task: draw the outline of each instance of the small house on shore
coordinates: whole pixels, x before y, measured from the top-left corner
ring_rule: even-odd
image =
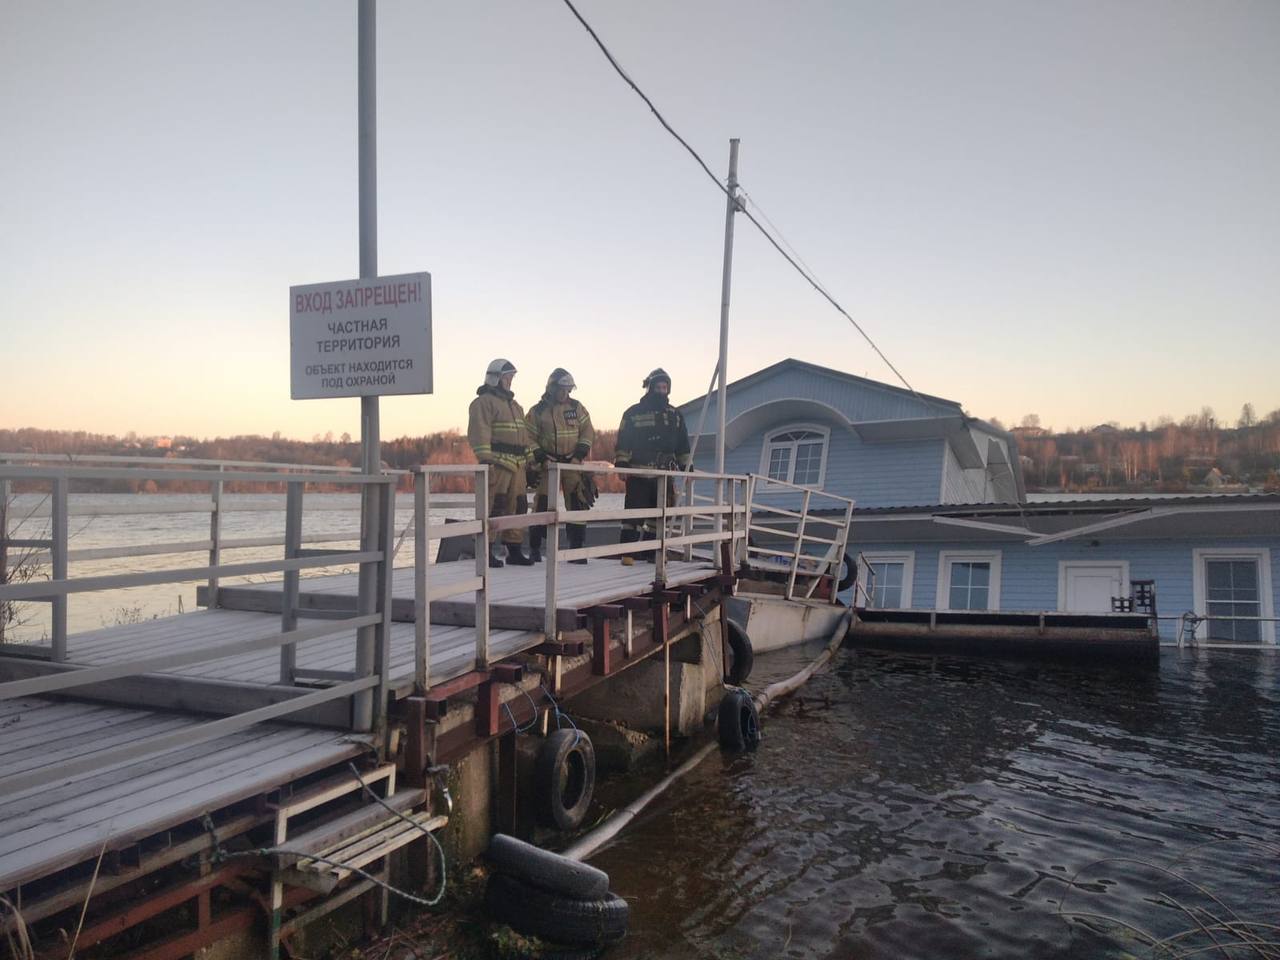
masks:
[[[789,358],[727,385],[725,469],[850,497],[857,500],[848,563],[859,570],[860,588],[842,595],[859,607],[885,611],[996,611],[1031,614],[1101,614],[1153,606],[1161,640],[1276,645],[1280,582],[1280,495],[1138,496],[1027,495],[1014,435],[965,414],[959,402],[923,394]],[[696,439],[695,467],[714,468],[718,397],[712,393],[680,407]],[[778,501],[798,496],[778,488]],[[756,490],[771,495],[765,481]]]

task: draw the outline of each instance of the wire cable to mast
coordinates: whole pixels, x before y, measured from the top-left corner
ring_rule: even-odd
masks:
[[[912,386],[863,328],[792,255],[788,253],[770,233],[713,172],[693,147],[671,126],[652,101],[626,72],[593,28],[585,19],[571,0],[562,0],[593,40],[617,73],[642,100],[667,132],[688,152],[721,192],[738,204],[738,208],[785,260],[825,299],[843,316],[847,319],[880,358],[914,396],[919,396]]]

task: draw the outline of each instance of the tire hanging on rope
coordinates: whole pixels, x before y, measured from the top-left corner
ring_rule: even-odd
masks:
[[[536,757],[534,771],[534,796],[538,818],[543,824],[564,831],[572,831],[581,825],[585,819],[593,796],[596,773],[594,749],[587,734],[576,729],[559,729],[548,734]]]
[[[729,663],[724,682],[730,686],[741,686],[750,675],[754,660],[753,649],[749,636],[744,627],[731,618],[727,618],[729,650]]]

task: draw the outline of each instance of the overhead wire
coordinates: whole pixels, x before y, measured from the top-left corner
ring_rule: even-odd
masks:
[[[646,105],[662,126],[691,156],[722,193],[737,205],[738,209],[756,228],[783,258],[825,299],[849,322],[912,395],[919,397],[917,392],[866,331],[801,263],[787,251],[761,222],[741,204],[740,200],[712,170],[697,152],[669,123],[652,101],[628,74],[571,0],[562,0],[589,35],[617,73]]]

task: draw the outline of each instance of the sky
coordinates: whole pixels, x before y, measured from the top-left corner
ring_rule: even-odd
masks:
[[[767,217],[917,390],[961,401],[972,414],[1015,422],[1030,412],[1057,429],[1114,420],[1126,424],[1213,407],[1225,424],[1249,401],[1261,414],[1280,406],[1280,4],[1269,0],[970,0],[644,0],[578,0],[577,4],[630,74],[719,176],[726,170],[729,137],[741,138],[740,179],[755,212]],[[289,286],[358,276],[355,0],[0,1],[0,425],[142,435],[359,434],[359,401],[289,399]],[[717,352],[725,198],[620,80],[560,0],[383,0],[378,5],[378,154],[379,274],[432,273],[435,394],[381,400],[383,438],[465,426],[466,408],[494,356],[515,362],[517,398],[531,406],[553,366],[569,368],[596,423],[613,426],[653,366],[669,370],[677,403],[703,393]],[[739,217],[734,251],[729,380],[789,356],[893,383],[896,378],[850,326]]]

